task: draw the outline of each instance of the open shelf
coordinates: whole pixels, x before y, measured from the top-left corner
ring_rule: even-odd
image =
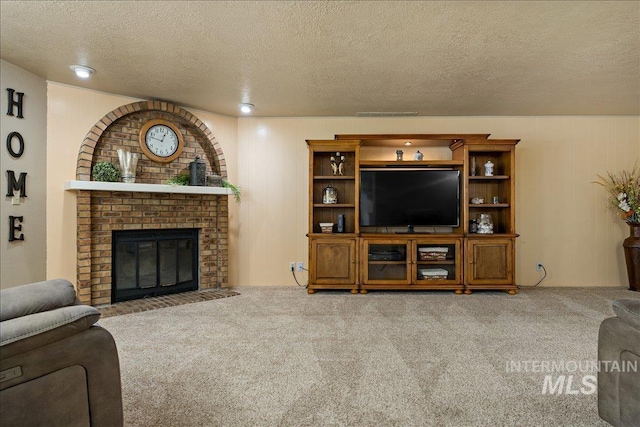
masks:
[[[468,176],[469,180],[506,180],[510,179],[510,176],[504,175],[495,175],[493,176]]]
[[[319,175],[312,178],[315,180],[354,180],[355,176],[351,175],[351,176],[331,175]]]
[[[313,207],[316,208],[354,208],[356,204],[314,204]]]
[[[469,206],[470,209],[477,208],[487,209],[490,208],[508,208],[511,206],[508,204],[503,203],[495,204],[474,204],[470,203]]]

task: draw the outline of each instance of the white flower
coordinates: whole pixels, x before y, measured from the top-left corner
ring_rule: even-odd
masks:
[[[624,200],[627,198],[627,194],[622,192],[618,194],[617,198],[619,201],[623,201]]]
[[[630,207],[628,203],[625,201],[621,201],[618,205],[619,208],[625,212],[629,212],[630,211]]]

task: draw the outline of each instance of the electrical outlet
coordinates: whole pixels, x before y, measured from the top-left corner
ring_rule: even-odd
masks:
[[[292,271],[292,273],[295,269],[295,262],[290,262],[290,271]]]
[[[304,266],[303,262],[297,262],[297,271],[303,271],[303,266]]]
[[[536,270],[539,271],[543,270],[543,265],[540,263],[539,262],[536,266]]]

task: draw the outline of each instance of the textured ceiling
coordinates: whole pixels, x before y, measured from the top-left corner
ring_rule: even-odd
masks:
[[[275,1],[201,2],[180,1],[0,1],[0,52],[2,59],[52,81],[145,99],[160,98],[188,107],[236,116],[241,101],[256,104],[255,116],[354,116],[358,112],[416,112],[420,115],[640,115],[640,2],[580,1],[401,2],[397,1]],[[89,65],[98,71],[88,82],[77,79],[68,68],[73,64]]]

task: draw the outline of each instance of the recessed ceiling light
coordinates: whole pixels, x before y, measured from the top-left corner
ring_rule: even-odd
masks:
[[[242,113],[247,114],[251,112],[253,110],[254,106],[253,104],[249,103],[243,103],[239,105],[240,110]]]
[[[407,141],[403,144],[406,146],[411,146],[412,144],[412,142],[411,141]]]
[[[78,65],[73,65],[69,67],[74,71],[77,76],[84,79],[89,78],[91,74],[95,73],[95,69],[86,66]]]

